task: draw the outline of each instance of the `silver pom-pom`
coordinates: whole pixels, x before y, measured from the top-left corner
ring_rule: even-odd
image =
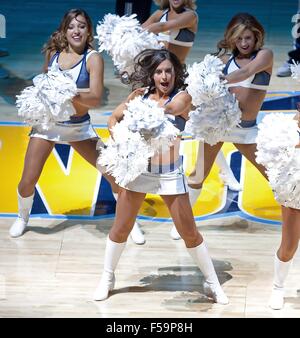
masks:
[[[114,176],[117,183],[123,187],[147,170],[148,163],[148,159],[158,152],[165,152],[173,143],[173,142],[180,133],[167,118],[164,112],[164,109],[160,107],[156,101],[149,99],[143,99],[140,95],[129,102],[125,111],[123,120],[113,127],[113,138],[109,139],[106,145],[102,150],[97,162],[99,167],[106,167],[107,172]]]
[[[214,56],[210,55],[206,55],[203,61],[199,63],[195,63],[187,68],[188,76],[185,81],[188,86],[187,89],[192,98],[192,103],[194,106],[198,106],[204,102],[214,99],[221,96],[224,96],[226,92],[225,81],[221,80],[222,72],[224,65],[220,59]]]
[[[49,123],[49,114],[47,114],[47,110],[45,106],[38,97],[38,89],[33,86],[29,86],[24,89],[20,94],[16,96],[16,106],[18,111],[18,115],[22,117],[27,124],[31,125],[35,125],[43,121],[42,123]]]
[[[136,18],[136,14],[129,16],[125,16],[119,17],[118,15],[108,14],[104,16],[103,21],[98,23],[96,30],[99,43],[99,52],[104,50],[111,55],[114,65],[122,72],[132,73],[134,69],[134,65],[133,61],[136,55],[137,55],[142,51],[149,48],[159,49],[163,46],[158,40],[156,35],[142,28],[139,22]]]
[[[296,120],[290,115],[279,113],[273,113],[265,116],[263,120],[258,126],[257,147],[256,158],[257,162],[265,166],[270,184],[275,194],[276,200],[282,205],[289,207],[300,209],[300,156],[299,149],[295,148],[299,144],[298,124]]]
[[[112,129],[114,138],[109,138],[105,146],[101,148],[101,152],[97,160],[97,166],[106,167],[106,172],[115,177],[116,183],[123,187],[140,175],[143,172],[147,170],[148,162],[148,158],[152,156],[153,153],[147,143],[138,132],[132,132],[126,127],[124,123],[117,123]]]
[[[134,132],[139,132],[143,135],[144,132],[145,136],[149,138],[155,136],[160,127],[166,119],[163,108],[159,106],[157,102],[148,98],[144,99],[140,96],[137,96],[126,104],[127,108],[124,112],[124,116],[123,121],[128,127],[128,129]]]
[[[191,134],[198,139],[204,139],[206,143],[213,145],[219,142],[222,138],[230,133],[231,129],[235,127],[240,121],[241,113],[238,104],[233,95],[228,95],[217,98],[211,102],[202,103],[194,110],[189,113],[189,119],[186,124],[185,131]]]
[[[111,55],[112,55],[112,49],[114,44],[112,35],[116,27],[126,21],[126,27],[134,27],[139,24],[135,14],[128,16],[123,16],[121,17],[117,15],[108,13],[104,17],[102,21],[99,21],[96,27],[96,31],[97,35],[94,37],[98,40],[99,48],[99,52],[105,51]]]
[[[226,81],[222,79],[223,75],[222,70],[225,66],[220,59],[211,55],[206,55],[203,61],[199,63],[194,63],[188,70],[189,75],[185,81],[188,85],[187,90],[192,98],[192,104],[197,108],[189,113],[189,120],[186,125],[185,131],[191,134],[196,138],[200,139],[204,139],[206,143],[213,145],[219,142],[225,136],[240,122],[241,114],[236,97],[230,93],[226,87]]]
[[[280,171],[276,170],[274,174],[271,168],[269,175],[270,183],[275,194],[275,197],[279,204],[283,205],[291,208],[300,209],[300,149],[296,149],[293,157],[288,165],[283,165]]]
[[[256,139],[257,145],[256,160],[268,169],[281,167],[281,166],[289,163],[295,152],[295,147],[299,141],[299,136],[297,132],[297,121],[295,120],[289,115],[281,113],[272,113],[265,116],[262,121],[258,126],[258,134]]]
[[[139,132],[144,139],[150,143],[150,145],[154,152],[163,150],[160,147],[169,148],[172,143],[181,132],[168,120],[163,108],[155,101],[148,98],[144,99],[142,96],[138,96],[127,104],[127,108],[124,112],[124,117],[123,121],[130,131]]]
[[[54,66],[46,73],[40,74],[33,78],[33,86],[26,87],[17,97],[16,104],[18,111],[18,115],[24,118],[24,121],[30,125],[42,124],[46,130],[52,123],[58,121],[63,121],[67,120],[76,113],[71,101],[77,92],[76,84],[69,73],[66,71],[62,72],[57,69],[58,66]]]
[[[38,75],[33,79],[33,84],[38,90],[38,97],[50,111],[54,121],[61,121],[68,120],[71,115],[75,114],[75,111],[71,103],[72,98],[77,94],[77,87],[75,82],[68,71],[60,71],[57,69],[58,65],[48,69],[50,70],[46,73]]]

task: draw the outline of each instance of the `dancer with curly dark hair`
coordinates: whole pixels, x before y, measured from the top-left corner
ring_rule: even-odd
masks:
[[[189,252],[204,275],[205,279],[204,289],[207,295],[213,298],[216,303],[227,304],[228,300],[219,283],[213,264],[201,235],[197,230],[189,200],[186,181],[179,155],[180,136],[178,137],[168,151],[157,153],[149,159],[148,171],[143,173],[119,192],[115,221],[109,233],[107,240],[104,262],[104,269],[102,277],[94,296],[94,300],[103,300],[107,298],[110,291],[114,288],[115,278],[114,272],[126,244],[127,238],[132,228],[146,193],[160,194],[167,206],[179,233],[182,237]],[[146,50],[137,55],[135,71],[131,78],[135,90],[128,96],[127,100],[119,105],[114,111],[108,122],[109,129],[123,119],[126,103],[140,95],[155,101],[164,108],[169,120],[182,132],[191,107],[191,97],[184,89],[183,85],[185,76],[184,68],[176,56],[167,50]]]
[[[191,50],[195,40],[198,27],[198,20],[196,0],[155,0],[154,2],[159,6],[159,10],[155,11],[143,25],[144,28],[158,35],[159,39],[165,44],[165,47],[176,55],[182,63],[184,63]],[[220,169],[220,177],[224,183],[230,189],[234,191],[242,190],[239,183],[236,179],[224,156],[222,151],[220,150],[216,158],[216,162]],[[181,238],[173,225],[170,232],[171,237],[176,240]],[[190,192],[190,199],[192,206],[196,202],[194,192],[192,188],[189,188]],[[199,141],[198,152],[200,154],[204,143]]]

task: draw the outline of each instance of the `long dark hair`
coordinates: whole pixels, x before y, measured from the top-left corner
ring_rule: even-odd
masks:
[[[181,89],[187,87],[184,83],[186,76],[187,78],[186,66],[180,62],[176,55],[166,49],[146,49],[138,54],[133,61],[135,62],[134,71],[130,77],[130,81],[132,84],[132,89],[143,87],[149,87],[150,93],[155,89],[154,80],[154,74],[156,69],[163,61],[168,60],[172,63],[175,73],[175,78],[174,89]]]
[[[55,51],[59,51],[60,52],[68,49],[68,43],[66,37],[66,33],[69,25],[72,20],[80,15],[84,17],[87,23],[88,33],[88,38],[86,44],[86,48],[94,49],[92,45],[93,39],[93,27],[92,22],[88,14],[82,9],[72,9],[65,13],[65,14],[57,30],[53,32],[48,41],[43,47],[42,51],[43,53]]]

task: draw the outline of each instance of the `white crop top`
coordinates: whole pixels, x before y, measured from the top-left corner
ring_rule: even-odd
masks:
[[[192,47],[195,39],[195,33],[190,30],[187,28],[184,28],[180,29],[176,29],[164,32],[159,33],[157,38],[161,41],[165,41],[173,44],[176,45],[187,47]],[[163,14],[161,17],[159,22],[166,22],[168,21],[168,17],[169,9],[168,9],[163,12]],[[183,11],[188,11],[189,9],[184,8]]]
[[[235,87],[239,86],[247,88],[249,88],[261,90],[267,90],[268,86],[270,82],[271,75],[265,71],[261,71],[261,72],[254,74],[248,78],[242,81],[234,83],[229,84],[225,85],[229,88],[230,87]],[[228,61],[223,71],[225,75],[229,74],[235,71],[236,70],[240,69],[239,65],[236,63],[235,58],[233,55]],[[257,54],[257,52],[252,56],[251,60],[255,58]]]
[[[74,66],[67,70],[67,71],[71,76],[76,83],[77,87],[81,91],[89,90],[89,74],[87,71],[86,65],[87,61],[92,54],[97,53],[97,51],[93,50],[87,51],[89,50],[86,50],[81,60],[74,65]],[[56,66],[58,65],[58,60],[60,53],[56,52],[52,57],[49,63],[49,67]]]

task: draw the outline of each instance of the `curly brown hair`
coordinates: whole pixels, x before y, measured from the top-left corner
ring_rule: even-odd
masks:
[[[217,55],[223,55],[230,51],[235,57],[238,53],[236,46],[236,42],[239,36],[246,30],[252,31],[256,39],[255,50],[259,50],[264,44],[264,40],[265,32],[263,27],[257,19],[252,15],[248,13],[238,13],[232,18],[228,24],[224,34],[224,38],[218,42],[217,46],[218,50]]]
[[[86,44],[86,48],[94,49],[92,44],[93,40],[93,27],[92,22],[88,14],[82,9],[72,9],[65,13],[65,14],[57,30],[53,32],[48,41],[43,47],[42,52],[45,53],[54,51],[58,51],[60,52],[64,50],[68,50],[68,43],[66,37],[66,33],[69,25],[72,20],[80,15],[84,17],[87,23],[88,33],[88,38]]]
[[[153,92],[155,88],[154,79],[154,74],[156,69],[163,61],[168,60],[172,63],[175,73],[175,78],[174,89],[183,89],[187,86],[184,84],[186,76],[187,78],[186,66],[180,62],[176,55],[166,49],[146,49],[137,55],[134,60],[135,63],[134,70],[130,77],[130,81],[132,84],[132,89],[143,87],[149,87],[150,92]]]

